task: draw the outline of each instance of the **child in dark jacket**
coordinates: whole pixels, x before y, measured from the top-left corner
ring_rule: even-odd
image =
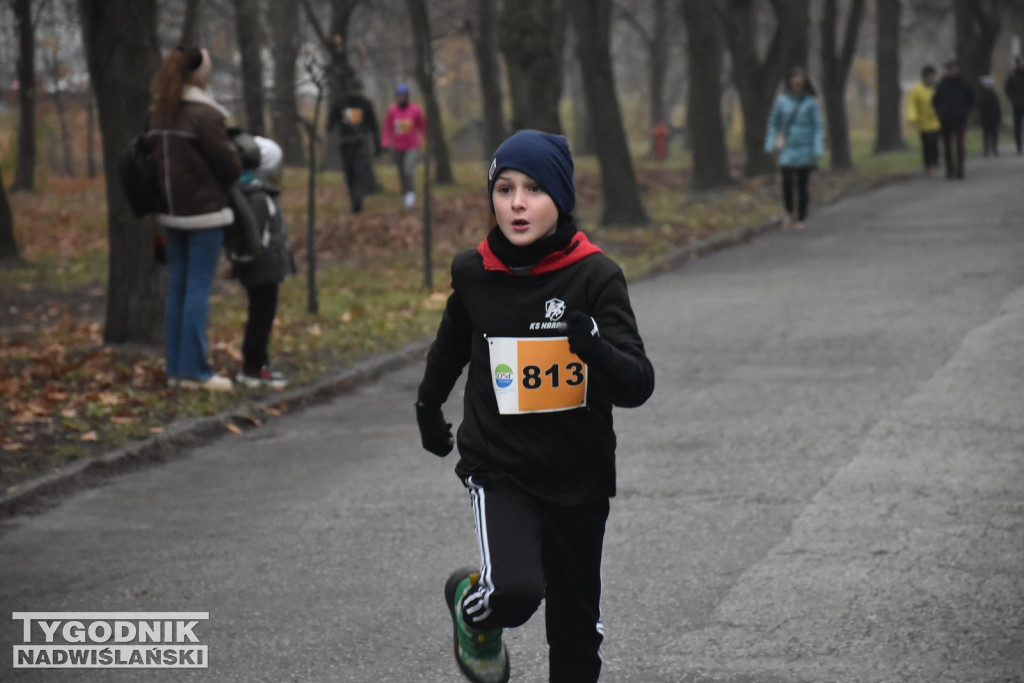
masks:
[[[551,681],[597,681],[601,666],[601,560],[609,500],[615,493],[613,406],[634,407],[643,404],[654,390],[654,372],[644,350],[621,269],[578,230],[570,213],[575,203],[572,158],[565,138],[527,129],[510,137],[496,150],[488,171],[488,187],[497,224],[476,249],[459,253],[452,263],[452,291],[428,357],[415,408],[423,446],[440,457],[449,454],[455,442],[441,409],[463,368],[468,365],[463,420],[458,430],[459,461],[455,471],[469,491],[475,517],[480,566],[454,571],[444,589],[453,622],[455,659],[467,679],[478,682],[508,681],[509,667],[501,630],[525,623],[545,599]]]
[[[242,349],[243,366],[234,380],[243,386],[282,388],[288,383],[282,374],[271,369],[269,362],[269,342],[278,304],[279,285],[285,277],[297,272],[289,245],[286,227],[278,200],[282,157],[282,150],[274,141],[258,136],[253,137],[260,151],[258,167],[245,169],[240,180],[241,188],[248,199],[254,215],[263,247],[255,257],[247,261],[232,260],[232,274],[246,289],[248,301],[248,313]]]

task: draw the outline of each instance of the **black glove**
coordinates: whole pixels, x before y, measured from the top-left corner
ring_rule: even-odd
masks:
[[[568,340],[570,351],[578,356],[585,362],[591,365],[600,364],[605,357],[606,343],[601,339],[596,321],[591,317],[578,310],[569,313],[566,319]]]
[[[430,452],[441,457],[448,455],[452,451],[454,444],[454,438],[451,431],[451,424],[445,422],[440,406],[432,406],[417,402],[415,405],[416,409],[417,421],[421,436],[421,442],[423,447]]]

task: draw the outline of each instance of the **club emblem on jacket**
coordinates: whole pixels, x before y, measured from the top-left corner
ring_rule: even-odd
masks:
[[[565,302],[556,298],[545,301],[545,318],[552,322],[559,321],[565,312],[566,308]]]

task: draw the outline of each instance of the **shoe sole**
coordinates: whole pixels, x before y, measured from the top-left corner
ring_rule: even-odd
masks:
[[[209,384],[192,380],[178,380],[176,387],[191,390],[203,390],[213,392],[217,392],[228,393],[234,391],[234,387],[233,383],[227,384]]]
[[[466,678],[474,683],[508,683],[510,676],[510,666],[507,648],[505,650],[505,674],[501,680],[493,682],[481,680],[466,668],[459,656],[458,648],[459,638],[457,618],[455,610],[455,593],[459,584],[468,576],[479,572],[474,568],[463,568],[452,573],[446,582],[444,592],[446,602],[452,620],[453,634],[453,655],[460,670]]]
[[[287,380],[263,380],[250,378],[243,376],[235,376],[235,383],[250,388],[260,388],[265,387],[275,389],[282,389],[286,388],[288,384]]]

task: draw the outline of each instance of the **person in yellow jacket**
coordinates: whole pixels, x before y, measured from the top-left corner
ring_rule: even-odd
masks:
[[[939,119],[933,107],[932,101],[935,89],[936,69],[930,65],[924,65],[921,74],[921,81],[914,86],[909,94],[907,104],[907,119],[919,132],[922,144],[924,166],[926,174],[933,175],[939,166],[939,152],[938,147],[941,127]]]

